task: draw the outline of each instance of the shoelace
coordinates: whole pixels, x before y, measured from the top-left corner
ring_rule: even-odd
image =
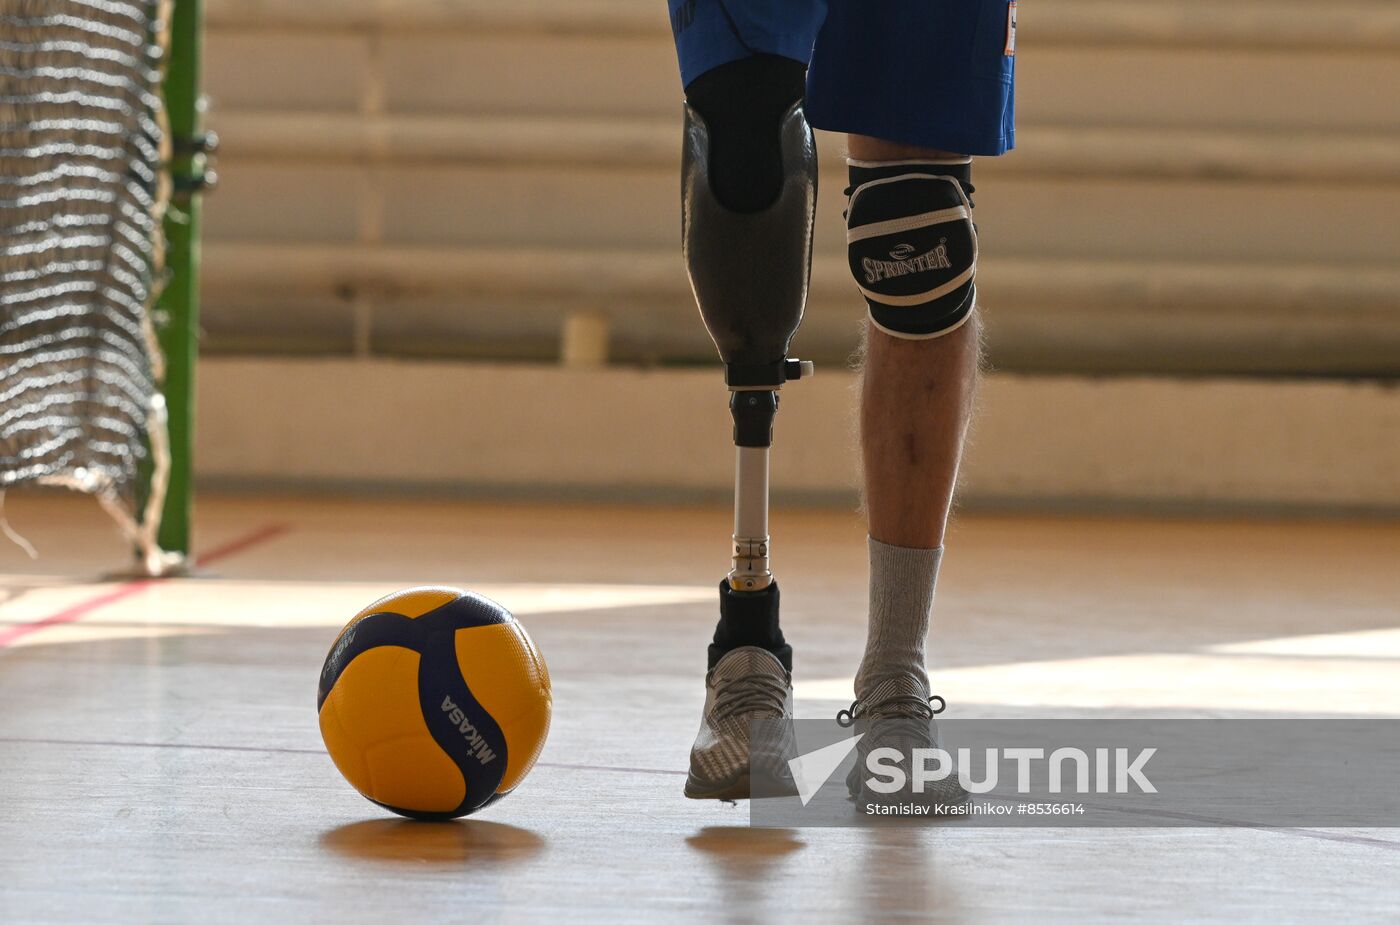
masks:
[[[849,708],[839,711],[836,718],[839,726],[848,727],[868,713],[872,714],[875,719],[894,719],[915,720],[926,723],[935,715],[942,713],[947,707],[946,700],[935,693],[926,699],[910,695],[899,695],[887,698],[874,705],[870,705],[859,700],[853,701]]]
[[[717,697],[714,712],[715,718],[722,719],[746,713],[764,710],[780,713],[784,710],[787,688],[784,680],[770,675],[756,674],[732,680],[723,684]]]

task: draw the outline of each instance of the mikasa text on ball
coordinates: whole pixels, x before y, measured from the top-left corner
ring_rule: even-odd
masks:
[[[515,789],[534,764],[547,736],[552,708],[550,681],[545,663],[524,629],[504,607],[478,594],[447,587],[419,587],[388,595],[357,614],[337,637],[322,670],[318,693],[319,722],[324,742],[337,768],[363,796],[393,812],[420,819],[449,819],[473,813]]]

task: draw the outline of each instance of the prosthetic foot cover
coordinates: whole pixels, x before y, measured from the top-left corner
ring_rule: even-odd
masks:
[[[928,339],[949,333],[967,320],[976,304],[975,277],[978,252],[976,230],[972,221],[970,158],[942,161],[850,162],[850,184],[847,214],[849,267],[868,303],[872,322],[887,334],[906,339]]]
[[[730,651],[745,646],[756,646],[767,650],[777,657],[785,669],[792,671],[792,647],[786,643],[779,624],[779,590],[776,582],[760,592],[735,592],[725,580],[720,584],[721,616],[708,652],[708,664],[711,669]]]
[[[773,201],[757,211],[739,212],[728,207],[716,196],[712,178],[710,129],[698,110],[687,103],[682,174],[682,241],[688,272],[701,315],[726,367],[726,377],[731,387],[778,388],[785,382],[784,359],[803,315],[809,282],[817,185],[816,151],[812,132],[799,101],[787,109],[775,128],[783,173]]]

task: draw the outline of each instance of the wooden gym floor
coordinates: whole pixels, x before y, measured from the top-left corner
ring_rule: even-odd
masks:
[[[6,542],[0,560],[0,922],[125,922],[747,921],[1158,922],[1395,921],[1400,915],[1400,833],[1394,830],[1116,829],[749,830],[745,806],[687,802],[680,796],[687,751],[697,720],[715,586],[726,565],[727,510],[205,497],[199,509],[201,577],[175,581],[97,580],[124,552],[103,516],[85,499],[11,496],[9,519],[43,554],[35,563]],[[1400,525],[967,516],[955,525],[938,602],[932,651],[935,685],[957,715],[1400,715]],[[429,826],[395,820],[351,791],[322,752],[313,708],[318,668],[339,625],[365,603],[390,590],[419,583],[454,583],[488,592],[518,613],[542,648],[555,677],[556,720],[541,763],[516,794],[466,822]],[[784,584],[785,626],[797,649],[799,714],[826,716],[845,703],[863,636],[864,535],[852,513],[777,511],[775,566]]]

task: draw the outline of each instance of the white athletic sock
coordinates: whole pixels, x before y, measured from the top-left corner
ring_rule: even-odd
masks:
[[[913,677],[928,691],[925,649],[936,582],[943,548],[926,549],[894,546],[869,538],[870,571],[868,636],[864,655],[855,680],[856,699],[867,695],[879,681],[892,677]]]

